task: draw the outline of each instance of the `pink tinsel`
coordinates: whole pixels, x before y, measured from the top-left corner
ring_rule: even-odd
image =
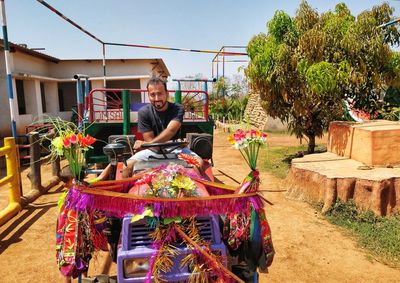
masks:
[[[124,198],[122,197],[115,197],[85,193],[75,188],[71,188],[66,198],[66,206],[70,208],[74,208],[78,210],[85,210],[85,209],[105,211],[118,217],[122,217],[127,214],[142,214],[144,206],[153,206],[153,211],[156,216],[171,217],[189,217],[195,215],[224,214],[233,213],[237,213],[245,210],[249,201],[252,202],[256,209],[263,207],[262,201],[257,195],[247,196],[242,196],[231,194],[231,198],[215,199],[210,199],[198,197],[196,200],[182,201],[182,199],[177,199],[177,201],[167,201],[161,198],[157,200]]]

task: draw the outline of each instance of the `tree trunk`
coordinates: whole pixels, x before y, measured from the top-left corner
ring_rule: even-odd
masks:
[[[314,153],[315,147],[315,135],[309,135],[307,136],[308,138],[308,148],[307,153],[312,154],[310,153]]]

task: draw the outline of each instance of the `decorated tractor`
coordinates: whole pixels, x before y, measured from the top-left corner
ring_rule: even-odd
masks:
[[[246,131],[238,130],[229,141],[240,150],[251,170],[238,187],[232,187],[215,181],[212,172],[212,137],[201,132],[209,122],[207,113],[197,114],[194,110],[188,123],[200,123],[185,129],[185,119],[181,131],[188,133],[190,147],[204,159],[205,165],[201,174],[195,169],[197,165],[196,160],[185,154],[173,155],[172,150],[178,146],[187,145],[180,142],[147,145],[156,151],[147,161],[136,162],[133,177],[125,179],[120,179],[121,168],[127,154],[132,154],[131,147],[136,135],[111,135],[110,142],[103,150],[104,155],[109,157],[112,168],[111,180],[95,182],[91,184],[75,181],[68,190],[60,203],[60,214],[58,218],[57,239],[57,254],[59,268],[64,275],[75,277],[87,271],[92,254],[97,250],[108,249],[117,263],[117,282],[257,282],[258,278],[257,270],[265,271],[272,262],[274,252],[269,227],[263,208],[263,199],[258,190],[260,181],[256,165],[259,148],[265,143],[266,136],[258,131]],[[98,161],[102,158],[95,147],[86,152],[87,160]],[[202,93],[202,103],[208,104],[206,93]],[[197,128],[199,133],[189,133],[193,127]],[[96,124],[91,124],[92,131]],[[131,132],[136,133],[134,127]]]

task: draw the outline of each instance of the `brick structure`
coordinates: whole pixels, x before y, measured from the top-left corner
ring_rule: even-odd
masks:
[[[249,93],[249,99],[245,111],[244,115],[245,119],[249,121],[250,124],[263,131],[269,130],[270,131],[286,131],[287,127],[278,119],[274,119],[268,115],[262,107],[262,101],[259,94],[251,91]]]

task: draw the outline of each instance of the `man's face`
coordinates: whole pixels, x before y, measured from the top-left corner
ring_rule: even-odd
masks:
[[[164,111],[168,108],[167,101],[168,94],[164,87],[164,85],[160,83],[156,84],[150,84],[148,87],[148,94],[150,102],[158,111]]]

